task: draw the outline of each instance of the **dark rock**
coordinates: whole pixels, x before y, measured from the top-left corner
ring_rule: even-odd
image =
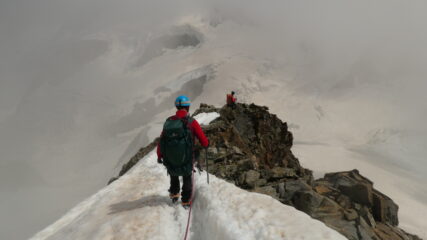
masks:
[[[244,155],[242,151],[237,147],[236,146],[232,146],[233,153],[236,154],[240,155]]]
[[[350,198],[348,196],[344,195],[339,195],[336,199],[337,203],[341,206],[346,209],[350,209],[352,207],[352,203]]]
[[[364,220],[370,227],[375,228],[376,224],[376,223],[374,219],[368,208],[365,206],[366,207],[361,207],[363,208],[359,211],[360,217],[362,217]]]
[[[267,184],[267,180],[263,179],[259,179],[255,182],[255,186],[257,186],[261,187],[266,185]]]
[[[249,188],[253,188],[256,186],[256,182],[259,180],[260,174],[259,172],[252,170],[247,171],[249,172],[245,172],[242,174],[239,182],[240,182],[242,186],[246,186]]]
[[[314,218],[319,219],[329,218],[342,219],[344,210],[335,202],[330,199],[323,196],[313,191],[299,191],[294,194],[292,200],[293,204],[297,209],[302,211],[308,214]]]
[[[398,205],[393,202],[390,198],[376,190],[374,190],[373,193],[373,204],[374,202],[372,209],[375,220],[385,223],[388,223],[394,226],[398,226]]]
[[[284,178],[295,178],[297,177],[296,170],[291,168],[275,167],[273,167],[273,168],[269,170],[269,176],[268,180],[276,180]]]
[[[278,194],[279,198],[284,199],[286,197],[285,184],[282,182],[278,184],[276,190],[276,191]]]
[[[117,177],[111,177],[113,178],[109,178],[111,179],[109,180],[107,185],[108,185],[117,180],[119,178]]]
[[[325,175],[324,179],[332,183],[335,188],[345,195],[346,195],[355,202],[364,205],[368,206],[372,206],[373,202],[373,189],[372,182],[365,178],[361,176],[357,170],[347,172],[331,173]]]
[[[331,219],[325,219],[323,222],[328,226],[333,229],[345,236],[347,239],[352,240],[360,240],[357,227],[354,221],[341,220]]]
[[[274,198],[278,198],[277,193],[275,187],[271,186],[266,186],[262,187],[257,187],[252,191],[257,192],[263,194],[269,195],[270,196]]]
[[[344,213],[345,219],[346,219],[350,221],[352,221],[358,218],[359,217],[356,211],[352,209],[348,209],[350,210],[346,210]]]
[[[254,160],[248,159],[244,159],[242,160],[241,160],[236,163],[238,167],[238,171],[240,172],[249,171],[247,170],[255,169],[255,165],[253,161]]]
[[[157,145],[160,139],[158,138],[156,138],[152,143],[147,146],[140,149],[127,163],[123,165],[118,177],[119,177],[123,175],[128,171],[142,158],[154,149]]]
[[[312,189],[310,185],[309,185],[305,182],[299,179],[294,180],[286,181],[284,185],[285,189],[287,193],[292,195],[293,194],[296,192],[307,191],[311,191]]]
[[[277,186],[277,190],[279,197],[281,201],[286,203],[292,205],[292,200],[294,197],[295,193],[299,192],[310,191],[311,191],[311,186],[310,186],[304,181],[300,179],[295,179],[297,180],[292,180],[284,182],[279,183]]]
[[[387,224],[381,223],[379,223],[374,230],[376,235],[380,238],[378,239],[397,240],[407,240],[419,238],[416,236],[410,236],[404,233],[404,232]]]
[[[200,108],[196,110],[193,114],[194,117],[196,115],[203,112],[207,113],[212,112],[218,112],[219,110],[219,109],[212,105],[204,104],[206,103],[201,103],[199,107]]]
[[[360,218],[358,222],[357,229],[359,237],[359,239],[367,240],[371,240],[378,239],[376,236],[376,235],[371,226],[370,227],[368,223],[366,223],[365,219],[361,218]]]
[[[329,186],[321,184],[322,185],[316,185],[314,186],[314,190],[318,193],[324,195],[326,195],[332,192],[333,192],[333,188],[332,190]]]

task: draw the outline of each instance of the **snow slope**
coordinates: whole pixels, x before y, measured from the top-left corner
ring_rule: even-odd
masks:
[[[111,184],[78,205],[53,224],[34,236],[32,240],[43,239],[73,240],[78,239],[144,239],[175,240],[184,238],[188,211],[184,209],[178,204],[172,204],[168,196],[169,178],[163,165],[157,164],[157,156],[154,149],[126,174]],[[309,239],[340,240],[345,238],[319,221],[312,219],[307,215],[293,208],[282,204],[269,196],[248,192],[238,188],[232,184],[211,175],[208,186],[205,172],[200,175],[195,173],[196,189],[189,239],[218,240],[284,239],[295,240]],[[195,117],[201,124],[205,124],[217,117],[218,113],[203,113]]]

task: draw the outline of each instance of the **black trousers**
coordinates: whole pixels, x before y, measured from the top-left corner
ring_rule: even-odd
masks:
[[[182,202],[187,202],[190,200],[192,192],[192,176],[191,174],[187,176],[183,176],[183,181],[181,197]],[[172,194],[176,194],[180,192],[180,183],[179,176],[170,176],[170,185],[169,192]]]

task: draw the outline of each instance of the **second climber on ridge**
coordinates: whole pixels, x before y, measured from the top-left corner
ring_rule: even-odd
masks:
[[[236,92],[232,91],[231,94],[227,94],[226,96],[226,100],[227,106],[231,107],[235,107],[237,99],[238,98],[234,97],[235,93]]]
[[[170,179],[169,195],[173,202],[176,202],[180,196],[180,182],[179,177],[182,176],[183,180],[181,201],[184,208],[190,207],[192,201],[193,181],[192,177],[193,173],[193,166],[195,162],[194,155],[194,148],[195,138],[197,138],[203,147],[208,147],[209,142],[199,124],[196,120],[189,116],[189,109],[191,104],[189,98],[185,96],[180,96],[175,99],[175,104],[177,111],[175,115],[168,118],[164,124],[159,143],[157,147],[158,163],[162,163],[166,166]]]

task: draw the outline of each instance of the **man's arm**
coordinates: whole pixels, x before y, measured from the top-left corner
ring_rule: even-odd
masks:
[[[193,120],[191,124],[191,126],[193,130],[193,132],[198,139],[200,143],[203,147],[208,147],[209,143],[209,142],[203,131],[200,126],[197,120]]]

